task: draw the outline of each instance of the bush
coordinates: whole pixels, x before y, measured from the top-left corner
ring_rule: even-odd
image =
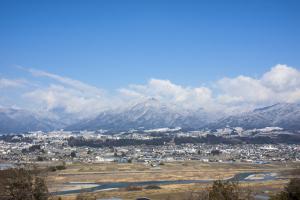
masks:
[[[144,188],[146,189],[161,189],[161,187],[157,185],[149,185]]]
[[[58,170],[62,170],[66,169],[66,166],[64,165],[60,165],[56,166],[57,171]]]
[[[227,200],[239,200],[240,198],[239,199],[240,194],[238,184],[237,182],[231,182],[227,181],[225,182],[218,180],[220,181],[214,181],[212,188],[209,191],[209,200],[218,200],[222,199]]]
[[[128,191],[139,191],[143,189],[141,186],[136,186],[130,185],[126,187],[125,190]]]
[[[292,178],[286,187],[285,187],[284,191],[282,191],[277,194],[273,196],[272,196],[270,200],[300,200],[300,178],[293,178],[293,180]]]
[[[31,170],[27,170],[23,168],[13,169],[4,170],[0,171],[0,199],[3,200],[47,200],[49,196],[47,187],[44,180],[43,176],[38,176],[36,171]]]
[[[96,200],[96,197],[92,196],[88,196],[87,194],[79,194],[76,198],[76,200]]]
[[[48,166],[48,171],[53,172],[57,171],[56,170],[56,167],[54,166],[50,166],[49,168]]]
[[[192,192],[188,198],[190,200],[253,200],[254,198],[251,191],[249,190],[241,189],[238,182],[230,181],[226,181],[216,180],[218,181],[214,181],[212,186],[203,191],[199,192]]]
[[[58,165],[56,166],[52,166],[48,167],[48,171],[53,172],[55,172],[57,170],[62,170],[66,169],[66,166],[64,165]]]

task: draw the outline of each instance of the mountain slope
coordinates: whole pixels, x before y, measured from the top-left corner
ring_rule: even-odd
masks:
[[[249,129],[271,127],[277,126],[289,130],[300,130],[300,103],[296,104],[286,103],[281,103],[232,116],[225,117],[217,119],[210,113],[205,112],[203,109],[193,110],[178,109],[176,105],[167,105],[162,103],[155,99],[150,99],[133,105],[126,108],[107,111],[101,113],[96,117],[91,119],[79,121],[75,116],[67,114],[60,110],[55,110],[55,114],[57,114],[57,118],[47,118],[22,109],[0,108],[0,134],[21,133],[32,131],[49,131],[62,128],[67,124],[73,124],[64,128],[67,130],[97,130],[102,129],[114,131],[122,131],[141,128],[146,129],[153,129],[166,127],[168,128],[181,127],[185,129],[192,129],[211,128],[209,129],[223,128],[227,126],[234,127],[242,127],[245,129]]]
[[[0,111],[0,133],[3,134],[18,133],[22,133],[30,131],[36,131],[40,130],[44,131],[48,131],[52,130],[56,128],[57,123],[50,121],[51,120],[40,119],[34,114],[28,111],[20,109],[6,108],[1,108]]]
[[[242,127],[246,129],[261,128],[274,126],[281,127],[288,130],[300,130],[300,103],[279,103],[274,105],[262,108],[256,109],[250,112],[243,113],[238,115],[226,117],[222,119],[218,120],[214,123],[209,125],[210,128],[220,128],[228,126],[233,127]]]
[[[115,130],[125,130],[141,128],[148,129],[158,128],[165,127],[189,127],[187,128],[196,127],[200,127],[207,123],[208,118],[206,113],[202,110],[198,110],[197,112],[181,112],[177,111],[176,107],[172,106],[165,105],[161,103],[157,100],[152,98],[140,103],[139,103],[120,111],[116,110],[112,111],[104,112],[100,114],[95,118],[91,120],[86,120],[68,127],[67,126],[67,130],[96,130],[100,129]]]

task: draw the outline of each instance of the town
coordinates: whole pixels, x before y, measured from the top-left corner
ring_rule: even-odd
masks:
[[[236,141],[232,135],[225,136],[228,132],[228,128],[218,132],[219,136],[209,134],[208,131],[193,131],[184,133],[178,129],[163,129],[140,132],[133,131],[120,133],[111,135],[92,131],[85,131],[77,133],[65,131],[41,132],[31,132],[27,134],[17,135],[4,135],[0,136],[0,160],[14,164],[22,163],[43,162],[60,161],[72,163],[78,162],[87,163],[112,162],[125,163],[132,163],[136,162],[148,164],[152,166],[162,165],[166,162],[178,161],[195,160],[206,162],[243,162],[261,164],[278,161],[282,162],[295,161],[300,161],[300,144],[271,143],[265,142],[227,142],[230,141]],[[259,135],[265,134],[265,130],[260,132]],[[215,139],[220,142],[210,142]],[[249,130],[247,132],[242,134],[249,134]]]

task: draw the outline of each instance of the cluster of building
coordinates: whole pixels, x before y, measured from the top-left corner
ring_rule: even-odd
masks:
[[[0,161],[19,162],[59,161],[72,162],[142,162],[154,165],[162,164],[163,162],[167,162],[181,160],[198,160],[204,162],[241,162],[264,163],[279,161],[281,162],[292,161],[300,161],[300,144],[247,144],[207,144],[203,143],[195,144],[189,144],[189,143],[178,145],[171,141],[163,145],[136,145],[116,147],[102,147],[70,146],[67,140],[71,137],[83,137],[90,140],[94,139],[101,140],[118,140],[123,138],[130,139],[148,140],[157,137],[152,134],[143,133],[141,134],[137,133],[109,135],[106,135],[93,132],[76,133],[60,131],[46,133],[40,132],[36,132],[20,136],[14,136],[11,141],[0,140]],[[190,135],[200,135],[205,133],[191,132]],[[183,133],[178,132],[177,138]]]

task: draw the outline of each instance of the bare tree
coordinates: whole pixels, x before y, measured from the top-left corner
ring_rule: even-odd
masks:
[[[271,200],[300,200],[300,178],[294,178],[290,180],[290,181],[284,189],[284,190],[271,197]]]
[[[212,185],[205,189],[200,191],[191,193],[189,198],[187,199],[192,200],[253,200],[254,198],[252,194],[251,190],[241,188],[238,182],[232,181],[226,181],[216,180],[218,181],[214,181]]]
[[[43,177],[38,175],[36,171],[32,169],[31,170],[23,168],[12,169],[4,170],[0,171],[0,178],[1,176],[0,185],[0,195],[1,199],[6,200],[47,200],[49,196],[48,190]]]

